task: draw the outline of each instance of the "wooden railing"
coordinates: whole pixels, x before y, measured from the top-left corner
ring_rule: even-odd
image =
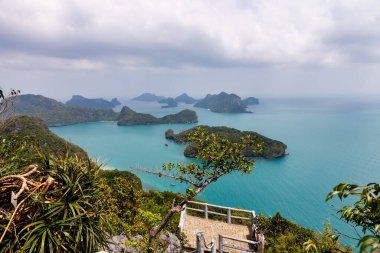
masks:
[[[220,253],[224,253],[224,248],[228,248],[237,250],[245,252],[256,253],[257,251],[248,247],[244,247],[229,243],[226,243],[225,240],[226,239],[230,241],[246,243],[246,244],[254,246],[256,246],[260,243],[254,241],[235,238],[233,237],[223,235],[219,235],[219,246],[218,250]],[[214,240],[211,240],[210,244],[206,246],[206,244],[203,233],[199,231],[196,235],[196,252],[199,253],[203,253],[207,250],[211,252],[212,253],[216,253],[217,251],[217,246]]]
[[[191,201],[189,201],[187,205],[184,208],[185,211],[188,210],[204,213],[204,218],[207,219],[209,218],[209,214],[212,214],[227,217],[227,223],[231,224],[231,219],[249,220],[250,221],[256,216],[254,211],[247,210],[228,207],[215,205],[210,204],[206,203]],[[216,208],[218,209],[225,210],[225,213],[222,213],[214,211],[209,210],[210,207]],[[194,204],[200,206],[204,207],[200,209],[198,208],[190,207],[189,204]],[[249,214],[247,215],[251,217],[241,216],[236,216],[240,213],[244,213]],[[232,215],[232,212],[238,212],[238,214]]]
[[[227,223],[231,223],[232,219],[244,220],[248,220],[252,222],[252,229],[253,229],[258,241],[245,240],[223,235],[219,235],[219,252],[223,252],[223,248],[230,248],[235,249],[246,252],[257,252],[264,253],[264,249],[265,239],[263,234],[259,231],[258,231],[256,226],[253,222],[256,215],[254,211],[247,210],[228,207],[193,201],[189,201],[184,207],[181,213],[179,225],[180,230],[182,233],[187,213],[187,211],[193,211],[197,212],[204,213],[204,218],[207,219],[209,218],[209,214],[227,217]],[[203,233],[197,233],[197,253],[204,253]],[[226,243],[225,239],[229,241],[233,241],[246,243],[257,247],[258,251],[248,248],[246,248],[229,243]],[[211,252],[216,252],[216,246],[215,242],[211,242]],[[219,209],[225,212],[216,212],[215,209]],[[202,207],[198,208],[194,207],[194,205]],[[244,216],[240,215],[242,214],[247,214]]]
[[[228,239],[228,240],[246,243],[254,246],[258,245],[259,243],[254,241],[241,239],[236,238],[228,236],[223,235],[219,235],[219,252],[223,253],[224,248],[228,248],[235,249],[246,252],[258,252],[252,249],[243,247],[228,243],[225,243],[224,239]]]

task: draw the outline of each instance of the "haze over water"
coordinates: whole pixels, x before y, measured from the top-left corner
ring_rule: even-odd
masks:
[[[268,137],[282,141],[288,146],[288,156],[273,160],[256,159],[256,167],[251,175],[234,174],[225,176],[205,190],[198,198],[214,204],[246,208],[267,215],[273,215],[277,212],[298,223],[322,231],[323,223],[330,219],[334,227],[342,231],[349,232],[348,226],[334,218],[335,210],[324,201],[327,194],[335,185],[341,182],[363,184],[380,181],[380,103],[375,100],[331,99],[318,99],[261,99],[261,105],[250,107],[254,114],[219,114],[182,104],[177,108],[161,109],[159,103],[134,102],[128,101],[127,104],[136,111],[149,113],[159,116],[177,112],[186,107],[190,107],[198,113],[199,125],[224,126],[232,127],[242,130],[250,130],[258,132]],[[51,128],[57,134],[79,145],[89,152],[91,157],[106,161],[108,166],[126,170],[139,166],[149,169],[159,169],[163,163],[172,162],[186,163],[192,161],[183,156],[184,146],[166,140],[163,133],[171,127],[176,133],[192,127],[197,124],[138,126],[118,126],[112,122],[98,122]],[[176,182],[176,186],[171,186],[172,181],[133,171],[142,179],[145,188],[183,192],[186,186]]]

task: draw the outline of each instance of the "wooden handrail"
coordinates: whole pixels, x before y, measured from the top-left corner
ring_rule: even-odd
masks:
[[[232,208],[224,206],[215,205],[201,202],[192,201],[188,201],[188,203],[191,203],[201,205],[203,206],[206,205],[210,207],[214,207],[224,209],[230,209],[232,211],[238,211],[242,212],[251,213],[255,211],[246,210],[244,209]]]
[[[205,207],[202,209],[195,208],[186,206],[185,209],[188,210],[204,213],[205,215],[205,219],[208,219],[208,214],[213,214],[221,216],[227,217],[227,223],[231,224],[231,219],[251,220],[251,219],[255,217],[255,213],[256,212],[242,209],[233,208],[222,206],[214,205],[206,203],[201,202],[189,201],[188,204],[193,204],[203,206]],[[237,212],[242,212],[251,214],[252,216],[251,218],[242,216],[231,215],[232,211]],[[228,212],[226,213],[221,213],[209,210],[209,207],[213,207],[226,210]]]
[[[223,253],[222,252],[224,247],[228,248],[237,249],[241,251],[250,252],[256,252],[256,251],[251,249],[238,246],[231,244],[224,243],[224,239],[228,239],[234,241],[241,242],[253,245],[258,245],[259,243],[254,241],[242,239],[231,237],[229,236],[219,235],[219,252]]]

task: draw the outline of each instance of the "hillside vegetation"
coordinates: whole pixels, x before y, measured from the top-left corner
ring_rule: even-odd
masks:
[[[113,112],[112,109],[99,109],[79,107],[66,106],[66,105],[53,99],[48,98],[40,95],[35,95],[30,94],[26,95],[21,95],[17,97],[16,102],[16,114],[21,115],[28,115],[37,117],[43,120],[46,124],[50,126],[61,125],[66,125],[86,122],[103,121],[112,121],[116,120],[118,113]]]
[[[0,124],[0,137],[15,136],[22,139],[29,140],[42,149],[45,153],[52,153],[57,155],[61,155],[65,154],[67,150],[72,154],[75,154],[82,157],[86,157],[87,153],[83,149],[76,145],[66,141],[49,130],[46,124],[40,119],[35,117],[27,116],[17,116],[8,119],[2,124]]]

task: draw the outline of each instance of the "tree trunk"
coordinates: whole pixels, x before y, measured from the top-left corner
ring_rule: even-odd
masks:
[[[183,206],[188,203],[188,199],[186,199],[176,206],[172,207],[161,222],[161,224],[154,227],[149,231],[149,245],[150,247],[153,241],[157,236],[166,226],[174,214],[182,211]],[[148,252],[153,252],[153,250],[152,249],[148,249]]]

